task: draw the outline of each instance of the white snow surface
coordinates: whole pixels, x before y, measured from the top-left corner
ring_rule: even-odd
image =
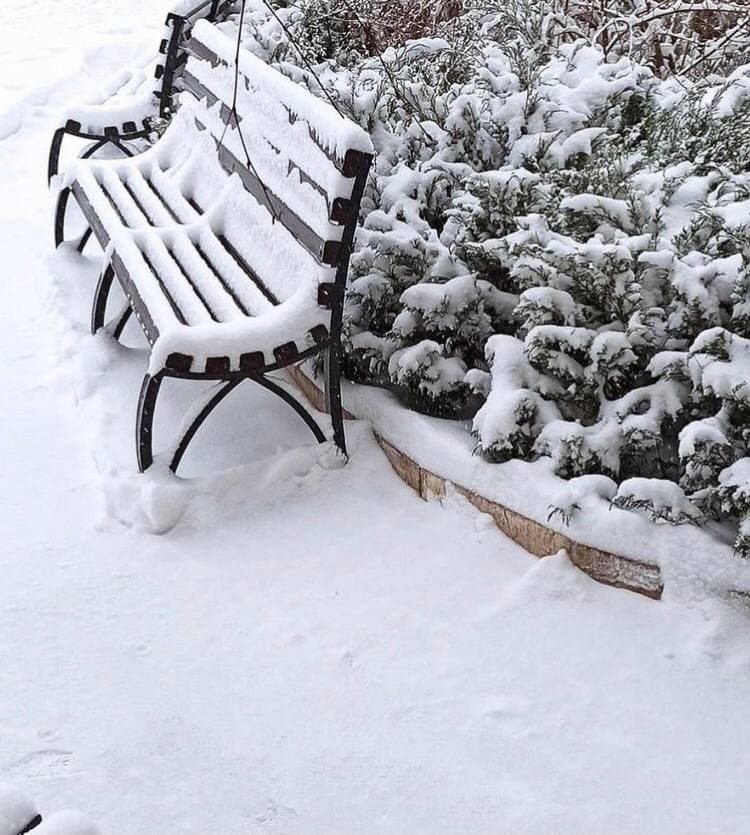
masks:
[[[0,783],[0,835],[16,835],[28,825],[38,814],[35,804],[22,792],[16,786],[5,783]]]
[[[99,255],[50,254],[51,225],[44,160],[51,132],[69,107],[90,97],[159,38],[166,2],[151,0],[80,2],[5,0],[0,9],[3,39],[0,57],[0,245],[3,269],[0,335],[4,400],[0,453],[7,474],[0,482],[4,548],[0,604],[0,781],[17,787],[0,795],[0,816],[28,794],[48,820],[40,832],[136,835],[198,833],[738,833],[750,831],[747,691],[750,686],[750,628],[745,610],[710,596],[671,596],[660,604],[594,583],[559,553],[539,562],[501,536],[489,520],[450,495],[444,506],[421,503],[393,474],[364,423],[350,425],[351,462],[342,469],[328,447],[314,447],[294,415],[261,391],[241,391],[198,440],[180,482],[157,467],[146,479],[135,475],[132,440],[135,400],[148,359],[137,329],[127,331],[124,347],[86,332]],[[184,391],[174,388],[165,398],[161,430],[179,414]],[[533,497],[535,484],[521,478],[511,488]]]

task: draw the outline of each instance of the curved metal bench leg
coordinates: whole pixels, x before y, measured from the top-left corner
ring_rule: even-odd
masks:
[[[120,316],[112,332],[112,335],[115,340],[119,341],[123,331],[133,313],[132,308],[129,303]]]
[[[36,814],[16,835],[27,835],[43,823],[43,819],[40,814]]]
[[[124,145],[122,141],[116,140],[111,140],[111,144],[112,144],[122,152],[125,157],[131,158],[136,154],[132,151]]]
[[[77,252],[82,255],[92,235],[92,228],[89,226],[82,236],[77,246]]]
[[[139,472],[145,472],[153,463],[153,425],[157,400],[160,388],[165,374],[161,373],[152,376],[147,373],[144,378],[139,398],[136,425],[136,447]]]
[[[219,388],[216,392],[206,403],[183,434],[175,451],[170,464],[170,468],[175,474],[191,442],[204,422],[214,410],[240,383],[244,382],[246,378],[240,378],[229,382]]]
[[[105,324],[105,319],[107,302],[114,278],[114,269],[109,262],[100,275],[94,297],[91,319],[91,333],[96,334]]]
[[[203,424],[211,414],[231,392],[246,380],[252,380],[284,401],[299,415],[312,432],[319,443],[325,443],[327,439],[324,433],[310,414],[288,391],[269,379],[260,375],[253,375],[228,381],[219,387],[197,414],[181,437],[170,464],[172,471],[176,473],[191,442]]]
[[[310,429],[319,443],[325,443],[327,439],[324,433],[310,414],[290,393],[283,388],[266,377],[260,376],[252,376],[251,379],[277,396],[289,405],[302,419]]]
[[[94,297],[91,319],[91,331],[93,335],[106,326],[111,327],[113,338],[118,341],[133,312],[132,307],[128,303],[118,317],[106,324],[106,308],[114,277],[114,269],[109,263],[100,275]]]
[[[65,188],[60,191],[57,206],[55,220],[55,245],[57,249],[65,240],[65,219],[67,207],[71,192],[69,188]]]
[[[334,442],[341,452],[348,458],[346,446],[341,388],[340,351],[338,347],[331,345],[326,352],[325,361],[325,389],[326,407],[332,421]]]
[[[48,159],[48,186],[51,182],[52,178],[58,174],[59,170],[59,163],[62,144],[67,132],[65,127],[56,130],[53,136]]]
[[[80,156],[79,159],[88,159],[92,157],[94,153],[100,149],[106,146],[111,141],[108,139],[102,139],[94,142],[90,144]]]

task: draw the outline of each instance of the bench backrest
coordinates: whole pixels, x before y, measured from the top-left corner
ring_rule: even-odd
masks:
[[[319,274],[319,302],[329,307],[342,300],[348,265],[362,197],[373,156],[373,146],[366,132],[339,114],[333,107],[245,50],[241,50],[238,71],[237,119],[232,113],[236,43],[215,27],[203,21],[195,25],[188,47],[189,57],[182,79],[184,87],[202,104],[195,112],[199,129],[209,132],[216,146],[219,161],[226,172],[238,175],[248,193],[270,214],[279,230],[279,249],[288,244],[290,235],[308,253]],[[274,287],[274,275],[263,275],[263,282],[281,299],[289,295],[289,286]]]
[[[173,96],[179,88],[179,81],[186,59],[185,46],[195,23],[202,19],[212,22],[224,21],[235,9],[237,0],[179,0],[166,18],[164,36],[160,44],[159,51],[165,58],[155,66],[155,77],[161,83],[155,93],[159,102],[160,117],[168,119],[173,109]]]

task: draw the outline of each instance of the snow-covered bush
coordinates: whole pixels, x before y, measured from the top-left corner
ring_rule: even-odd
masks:
[[[733,68],[749,47],[737,37],[721,55],[708,53],[740,22],[742,9],[721,8],[711,35],[705,15],[685,16],[676,6],[660,17],[652,5],[621,0],[583,15],[584,5],[471,0],[415,9],[408,25],[388,29],[386,6],[352,0],[311,0],[276,11],[287,29],[298,36],[304,62],[260,1],[248,17],[251,46],[371,131],[379,153],[364,202],[366,219],[354,254],[345,321],[346,373],[355,381],[390,387],[412,408],[447,418],[472,415],[479,451],[492,461],[550,456],[558,475],[570,479],[597,473],[623,483],[613,503],[671,521],[737,520],[739,553],[750,554],[750,471],[745,469],[749,437],[744,364],[750,325],[750,65],[708,78],[685,64],[689,50],[710,69]],[[310,8],[330,8],[339,28],[305,27]],[[702,33],[694,43],[665,53],[666,42],[689,31]],[[383,27],[381,37],[363,41],[354,31],[377,30],[372,12],[377,6]],[[681,78],[663,78],[665,68],[688,70]],[[624,56],[625,34],[640,63]],[[625,28],[614,33],[615,9]]]
[[[681,2],[658,2],[654,0],[610,0],[605,3],[588,0],[557,0],[552,5],[557,14],[558,38],[565,39],[585,37],[599,46],[607,57],[615,58],[625,54],[652,67],[659,75],[684,74],[689,76],[706,75],[712,72],[727,72],[750,60],[750,12],[743,2]]]

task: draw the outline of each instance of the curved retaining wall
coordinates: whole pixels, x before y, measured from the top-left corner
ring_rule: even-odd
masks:
[[[441,476],[424,468],[375,432],[376,438],[396,473],[426,501],[445,497],[449,484],[482,512],[491,516],[498,528],[521,547],[539,557],[545,557],[565,549],[574,565],[597,581],[605,584],[639,593],[653,599],[662,598],[663,582],[659,566],[597,549],[575,541],[566,536],[493,501],[488,500],[468,488],[449,482]],[[288,369],[291,377],[317,410],[325,412],[325,398],[318,386],[299,368]],[[347,418],[354,419],[350,413]]]

